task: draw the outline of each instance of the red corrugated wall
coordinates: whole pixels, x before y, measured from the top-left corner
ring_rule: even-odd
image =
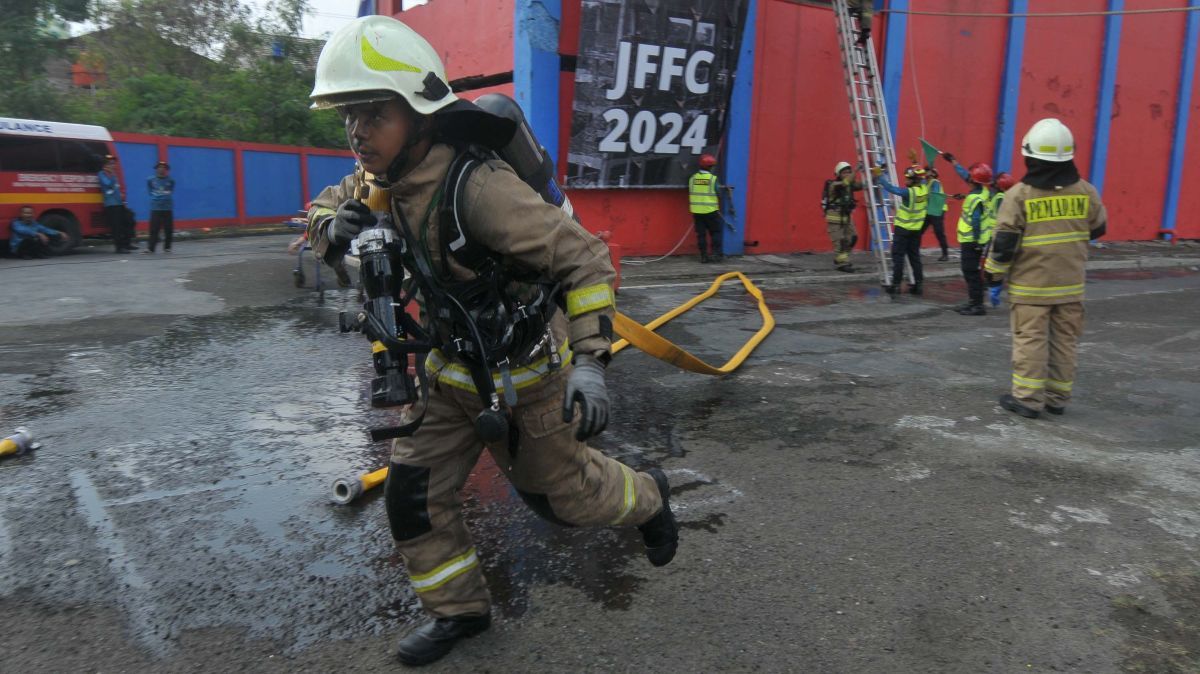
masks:
[[[952,152],[964,167],[980,161],[992,164],[994,156],[1008,26],[1004,19],[909,15],[908,38],[895,140],[898,164],[906,165],[908,149],[921,150],[918,139],[923,136],[940,149]],[[944,12],[1008,12],[1007,0],[922,0],[919,11]],[[948,163],[939,159],[937,166],[947,193],[968,192],[968,185],[959,178]],[[953,244],[961,202],[951,201],[945,218],[947,234]],[[931,231],[926,236],[925,245],[935,245]]]
[[[836,162],[853,156],[853,142],[831,11],[784,0],[759,0],[750,176],[748,216],[746,239],[760,242],[747,253],[830,249],[816,195]],[[911,15],[897,120],[897,154],[902,164],[922,133],[938,147],[955,152],[964,164],[994,159],[1008,19]],[[1185,18],[1183,14],[1129,15],[1124,18],[1104,196],[1111,215],[1111,239],[1153,239],[1160,224],[1171,144]],[[1104,32],[1102,17],[1076,17],[1067,19],[1032,18],[1027,21],[1015,133],[1017,142],[1033,122],[1045,116],[1058,116],[1071,127],[1077,137],[1077,164],[1086,177],[1090,167]],[[485,0],[464,11],[464,4],[443,0],[396,15],[427,36],[446,59],[450,77],[511,71],[514,0]],[[672,190],[572,190],[569,195],[589,230],[610,230],[625,254],[662,254],[675,245],[690,223],[684,189]],[[915,9],[938,12],[1008,12],[1008,0],[921,0]],[[1183,184],[1192,185],[1200,179],[1200,90],[1193,101]],[[565,71],[561,76],[559,166],[565,166],[574,90],[573,74]],[[564,56],[577,53],[580,0],[563,0],[560,48]],[[1200,236],[1200,190],[1183,190],[1179,207],[1179,233]],[[1029,12],[1106,10],[1106,0],[1030,0]],[[966,185],[939,163],[948,192],[965,191]],[[959,209],[953,201],[946,225],[953,232]],[[1019,151],[1013,147],[1013,173],[1024,173]],[[879,43],[886,33],[887,14],[877,17]],[[1157,6],[1184,6],[1187,0],[1163,0]],[[695,252],[690,237],[679,252]],[[860,212],[860,236],[866,232]]]
[[[754,122],[751,129],[750,185],[737,187],[748,190],[748,219],[746,239],[759,242],[759,246],[747,249],[747,253],[782,252],[830,248],[819,200],[821,187],[839,160],[853,161],[854,146],[833,17],[830,10],[775,0],[759,0],[753,103]],[[860,237],[865,231],[865,222],[860,215]]]
[[[464,76],[496,74],[513,71],[513,34],[515,10],[514,0],[472,0],[470,3],[437,0],[393,15],[421,34],[439,53],[447,70],[447,77],[453,80]],[[511,94],[511,84],[506,92]]]
[[[1104,44],[1104,17],[1097,16],[1066,19],[1032,19],[1027,21],[1019,103],[1011,161],[1012,173],[1018,178],[1025,174],[1024,159],[1020,152],[1020,142],[1027,130],[1038,120],[1055,116],[1071,129],[1077,141],[1075,162],[1085,179],[1089,178]],[[1102,11],[1107,10],[1107,0],[1034,0],[1029,3],[1029,12]]]
[[[1179,236],[1194,239],[1200,238],[1200,189],[1195,188],[1200,185],[1200,68],[1197,68],[1194,76],[1187,137],[1187,144],[1181,183],[1184,187],[1180,194],[1176,227]]]
[[[1125,16],[1119,58],[1106,183],[1103,195],[1109,214],[1109,239],[1153,239],[1161,223],[1174,126],[1185,23],[1182,14],[1151,14]],[[1169,0],[1157,4],[1161,7],[1186,5],[1183,1]]]

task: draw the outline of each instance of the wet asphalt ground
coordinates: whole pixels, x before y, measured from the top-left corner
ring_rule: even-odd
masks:
[[[736,374],[719,379],[683,373],[630,349],[609,368],[615,418],[596,445],[636,467],[666,468],[684,530],[678,558],[662,570],[645,562],[635,530],[562,530],[528,512],[485,455],[465,489],[466,510],[496,603],[493,630],[460,646],[433,671],[1192,672],[1200,667],[1200,282],[1194,251],[1127,251],[1092,273],[1075,402],[1064,416],[1028,421],[1003,412],[995,402],[1009,380],[1006,309],[969,319],[946,310],[964,295],[953,262],[935,266],[924,298],[882,296],[869,276],[833,279],[820,255],[751,259],[701,267],[685,259],[625,269],[621,309],[644,322],[685,300],[718,271],[746,267],[763,287],[779,327]],[[330,482],[384,465],[388,450],[362,432],[389,419],[366,404],[370,352],[362,336],[337,333],[337,310],[355,306],[353,290],[315,291],[294,288],[286,235],[180,242],[174,255],[115,256],[102,247],[39,263],[0,259],[0,432],[25,424],[46,444],[37,453],[0,459],[0,672],[377,671],[400,669],[388,656],[393,639],[423,619],[389,538],[378,492],[347,508],[329,505]],[[661,331],[700,356],[719,364],[759,327],[758,310],[735,283]]]

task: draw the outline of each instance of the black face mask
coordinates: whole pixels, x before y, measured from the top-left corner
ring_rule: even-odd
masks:
[[[1021,181],[1031,186],[1042,189],[1053,189],[1072,185],[1082,179],[1072,159],[1062,162],[1052,162],[1030,157],[1024,157],[1027,172]]]

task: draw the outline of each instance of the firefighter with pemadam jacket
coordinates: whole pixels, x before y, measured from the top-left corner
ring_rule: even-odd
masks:
[[[1083,327],[1088,243],[1106,234],[1108,214],[1096,188],[1081,177],[1073,160],[1075,143],[1071,130],[1055,117],[1036,121],[1022,140],[1021,147],[1027,172],[1008,192],[998,212],[994,243],[984,267],[993,296],[998,299],[1002,283],[1008,286],[1012,340],[1011,392],[999,397],[1002,408],[1026,418],[1038,418],[1043,411],[1063,415],[1072,395],[1077,366],[1077,348]]]
[[[428,376],[423,422],[412,435],[395,439],[384,496],[391,532],[422,605],[433,619],[401,639],[395,653],[403,665],[422,665],[443,657],[458,641],[490,627],[490,598],[458,495],[485,445],[527,504],[541,516],[567,526],[637,526],[648,558],[657,567],[672,561],[679,531],[668,502],[669,484],[663,471],[636,472],[584,443],[605,429],[610,412],[604,370],[611,357],[614,272],[607,247],[561,209],[548,203],[504,162],[481,147],[504,148],[517,127],[452,94],[438,53],[418,33],[391,17],[367,16],[347,24],[329,39],[319,58],[312,97],[316,108],[336,108],[344,120],[349,143],[363,170],[322,191],[309,212],[309,237],[315,252],[327,261],[338,261],[360,233],[388,220],[405,243],[404,266],[421,288],[424,320],[437,346],[424,361]],[[485,361],[469,355],[492,337],[489,332],[532,334],[533,342],[515,343],[504,357]],[[490,414],[503,414],[503,435],[475,424]],[[565,311],[552,301],[536,304],[550,285],[561,289]],[[464,240],[484,253],[474,261],[458,257]],[[503,399],[489,408],[483,387]],[[483,320],[508,314],[512,321]],[[361,199],[383,207],[372,211]],[[478,325],[461,316],[479,316]]]

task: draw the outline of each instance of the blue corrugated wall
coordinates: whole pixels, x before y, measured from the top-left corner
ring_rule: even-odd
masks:
[[[242,154],[245,215],[249,217],[272,216],[294,212],[302,207],[301,187],[300,156],[296,154],[245,150]]]
[[[152,144],[116,142],[116,146],[125,184],[127,205],[133,210],[139,220],[146,220],[149,216],[149,196],[146,180],[155,174],[153,167],[157,160],[157,147]]]
[[[169,146],[168,151],[168,162],[172,168],[171,174],[175,178],[174,211],[176,220],[215,218],[237,218],[234,166],[234,151],[230,149]]]
[[[338,184],[344,177],[353,173],[355,162],[354,158],[322,155],[309,155],[308,160],[308,181],[310,193],[307,198],[311,199],[317,196],[325,187]]]

